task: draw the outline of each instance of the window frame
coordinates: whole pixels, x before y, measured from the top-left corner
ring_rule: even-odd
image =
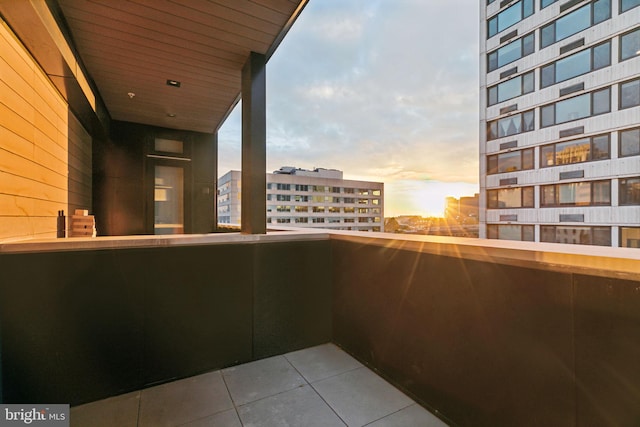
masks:
[[[544,128],[587,118],[610,113],[611,111],[611,86],[607,86],[590,92],[583,93],[544,105],[539,107],[540,123],[540,129]],[[579,97],[583,97],[585,96],[589,96],[589,114],[584,116],[569,119],[562,121],[558,121],[558,110],[557,106],[562,103],[573,100]],[[609,94],[608,110],[594,114],[594,95],[608,90]],[[547,124],[543,120],[546,116],[544,110],[553,106],[553,123]]]
[[[525,148],[525,149],[510,151],[488,155],[487,156],[487,175],[492,175],[506,173],[517,172],[527,170],[531,170],[535,169],[535,159],[531,163],[531,167],[525,167],[524,160],[525,152],[529,152],[533,159],[535,157],[534,148]],[[512,154],[514,153],[519,153],[520,157],[520,164],[519,169],[512,170],[508,171],[500,171],[500,156],[503,156],[507,154]],[[495,168],[490,168],[490,163],[494,158],[496,162]]]
[[[627,109],[636,107],[640,105],[640,78],[635,78],[619,83],[618,86],[618,106],[619,110]],[[637,92],[636,97],[638,100],[638,102],[634,104],[626,106],[623,106],[623,98],[622,93],[623,89],[623,85],[627,85],[630,84],[637,84]]]
[[[619,178],[618,184],[619,194],[618,193],[619,201],[619,206],[640,206],[640,175],[635,177]],[[629,194],[630,191],[624,191],[623,184],[626,188],[627,182],[628,180],[634,181],[638,188],[635,195],[635,198],[632,197],[632,201],[628,201],[628,197],[623,197],[623,194]],[[633,193],[633,189],[631,192]]]
[[[611,231],[611,226],[578,226],[564,225],[546,224],[540,226],[540,242],[550,243],[571,244],[577,244],[595,246],[612,246]],[[570,243],[558,241],[557,228],[573,229],[576,230],[588,230],[591,243]],[[608,244],[597,244],[593,243],[595,240],[595,232],[600,231],[606,231],[608,232]],[[550,229],[553,229],[554,238],[553,241],[544,239],[546,233],[548,233]]]
[[[637,27],[624,33],[619,35],[618,40],[618,58],[619,62],[627,61],[636,57],[640,56],[639,49],[636,50],[635,53],[630,56],[623,58],[622,56],[623,50],[622,52],[623,46],[623,38],[628,36],[632,36],[634,33],[638,33],[637,37],[640,38],[640,27]]]
[[[547,88],[571,79],[611,66],[612,62],[611,38],[609,40],[573,53],[550,63],[540,67],[540,78],[539,87],[540,89]],[[589,70],[558,80],[557,74],[558,72],[558,63],[559,63],[573,57],[588,51],[589,53]],[[607,65],[595,68],[595,49],[607,44],[609,45],[609,60]],[[545,80],[543,78],[543,74],[545,69],[550,67],[553,66],[553,83],[545,84]]]
[[[539,167],[544,168],[569,165],[570,164],[579,164],[602,160],[607,160],[611,159],[611,137],[609,133],[605,133],[586,137],[582,137],[543,145],[540,146]],[[581,161],[558,164],[557,159],[557,146],[563,144],[570,143],[576,141],[584,140],[585,139],[589,139],[589,154],[587,160]],[[608,149],[606,158],[593,158],[594,148],[594,139],[607,136],[607,143]],[[550,148],[548,147],[553,147],[553,164],[546,164],[543,154],[543,150]]]
[[[533,131],[536,129],[535,122],[535,109],[532,109],[498,118],[487,122],[487,141],[494,140],[524,133]],[[503,120],[512,118],[520,114],[521,131],[515,133],[503,135],[499,135],[499,122]],[[525,128],[525,114],[533,114],[532,129]],[[495,124],[496,131],[495,137],[492,137],[492,128]]]
[[[557,18],[552,22],[544,26],[540,27],[540,35],[539,48],[543,49],[568,38],[580,32],[611,19],[612,15],[612,7],[611,0],[596,0],[575,9],[568,13]],[[589,25],[583,28],[581,28],[559,39],[558,39],[556,26],[558,21],[583,11],[587,6],[589,9]],[[596,5],[599,1],[608,2],[608,8],[609,12],[607,18],[594,24],[594,12]],[[545,38],[543,36],[544,31],[553,25],[553,42],[544,45]]]
[[[518,75],[503,81],[488,88],[487,89],[487,102],[488,106],[492,106],[518,97],[535,91],[535,71],[533,70],[528,72]],[[520,89],[519,93],[508,98],[500,100],[500,87],[516,79],[520,79]],[[525,78],[531,78],[532,80],[531,89],[527,91],[525,82]],[[492,103],[491,100],[491,91],[495,89],[496,93],[496,102]]]
[[[618,131],[618,157],[622,158],[631,157],[635,156],[640,155],[640,127],[634,127],[636,128],[631,128]],[[623,151],[622,142],[623,144],[623,138],[622,134],[626,133],[631,132],[638,133],[638,142],[636,151],[631,154],[622,155]]]
[[[583,181],[564,182],[545,185],[540,185],[540,208],[554,208],[573,207],[596,206],[611,206],[611,179],[607,180]],[[581,203],[574,201],[571,203],[561,203],[560,198],[560,187],[574,185],[576,184],[589,184],[589,203]],[[602,202],[594,202],[595,186],[602,183],[608,183],[609,185],[609,201],[604,203]],[[545,193],[547,189],[553,189],[553,204],[546,203]]]
[[[518,2],[508,6],[487,19],[487,40],[497,35],[527,18],[535,14],[535,0],[519,0]],[[519,6],[519,17],[516,21],[509,25],[500,29],[500,16],[508,16],[503,14],[516,7]],[[495,19],[495,32],[492,32],[492,23]],[[527,14],[528,10],[531,12]]]
[[[499,240],[522,241],[528,241],[532,242],[535,241],[535,226],[530,224],[487,224],[487,238],[490,239]],[[500,237],[500,229],[506,227],[520,227],[520,240],[508,239],[504,239]],[[530,232],[531,239],[525,239],[525,227]],[[497,237],[493,237],[494,234]],[[495,230],[495,233],[492,231]]]
[[[503,46],[497,48],[492,51],[487,53],[487,68],[488,72],[491,72],[534,53],[535,53],[535,30],[517,39],[510,42]],[[509,61],[502,64],[499,63],[500,51],[516,43],[520,43],[519,49],[520,51],[519,56],[515,59]],[[492,64],[491,57],[495,54],[495,68]],[[525,43],[525,39],[531,38],[530,44]],[[530,45],[533,49],[528,50],[524,48]]]
[[[489,189],[486,190],[487,194],[487,210],[504,209],[530,209],[535,207],[535,186],[524,186],[522,187],[512,187]],[[514,190],[520,190],[520,206],[499,206],[500,200],[499,193],[502,191],[512,191]],[[528,204],[525,205],[525,189],[528,194],[530,191],[530,198],[532,202],[530,205]],[[495,198],[495,204],[491,202],[494,202],[493,194],[495,193],[496,197]]]
[[[619,13],[621,14],[640,6],[640,1],[636,4],[626,8],[627,9],[623,9],[623,2],[626,0],[619,0]]]

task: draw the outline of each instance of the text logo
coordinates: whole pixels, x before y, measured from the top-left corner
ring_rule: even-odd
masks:
[[[63,404],[39,405],[5,404],[0,406],[0,427],[32,426],[41,427],[69,427],[69,405]]]

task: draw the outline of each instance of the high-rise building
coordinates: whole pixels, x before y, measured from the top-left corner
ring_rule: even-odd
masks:
[[[384,231],[384,183],[343,179],[343,171],[319,168],[308,170],[291,167],[283,167],[266,176],[267,190],[267,223],[306,227],[362,231]],[[230,171],[218,180],[218,222],[222,224],[239,224],[241,219],[240,202],[241,198],[240,171]]]
[[[481,0],[480,118],[481,122],[480,153],[480,236],[489,238],[564,243],[638,247],[640,242],[640,0]]]

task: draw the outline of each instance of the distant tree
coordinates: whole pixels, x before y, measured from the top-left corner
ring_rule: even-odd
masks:
[[[386,232],[394,233],[395,232],[400,228],[400,225],[395,217],[390,217],[392,218],[386,218],[384,228]]]

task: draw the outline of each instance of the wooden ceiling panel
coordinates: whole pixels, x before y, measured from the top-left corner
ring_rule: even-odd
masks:
[[[120,33],[127,40],[140,38],[163,44],[167,44],[190,50],[209,53],[213,51],[219,56],[225,58],[232,58],[237,51],[257,51],[266,49],[266,44],[254,42],[245,46],[227,41],[199,34],[185,29],[167,25],[134,15],[127,15],[121,12],[115,12],[110,15],[96,16],[95,14],[76,9],[70,8],[66,18],[78,32],[92,31],[100,33],[105,37],[110,33]],[[82,37],[77,43],[82,46]],[[128,17],[129,21],[123,21]]]
[[[241,69],[251,51],[269,54],[278,43],[307,0],[57,0],[81,59],[101,95],[113,119],[173,128],[207,132],[215,131],[227,114],[240,93]],[[181,81],[180,88],[167,86],[166,79]],[[130,91],[136,94],[132,100],[127,95]]]

